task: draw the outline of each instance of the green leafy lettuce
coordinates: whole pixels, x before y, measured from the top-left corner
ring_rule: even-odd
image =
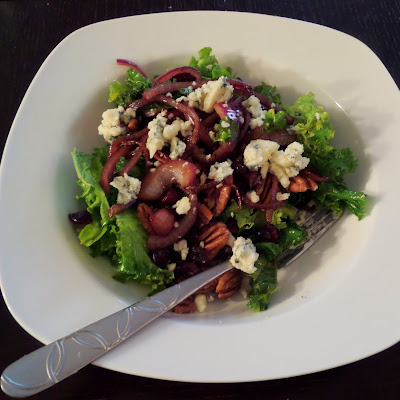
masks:
[[[127,69],[127,77],[124,84],[117,80],[109,86],[109,102],[117,105],[118,106],[123,106],[128,104],[139,98],[144,91],[151,87],[152,84],[150,80],[131,68]]]
[[[191,57],[189,62],[189,66],[193,67],[199,70],[204,78],[211,79],[219,78],[221,76],[232,77],[232,69],[229,67],[224,67],[219,65],[218,61],[215,56],[211,54],[213,49],[209,47],[205,47],[198,52],[199,58]]]
[[[214,140],[216,142],[218,141],[224,143],[229,140],[235,140],[237,137],[239,133],[239,124],[237,120],[230,119],[227,115],[224,119],[219,122],[216,134]]]
[[[271,296],[275,293],[278,287],[277,276],[278,265],[276,261],[277,256],[290,247],[294,247],[303,243],[307,238],[307,232],[292,222],[280,231],[280,236],[279,243],[265,242],[256,243],[256,247],[259,257],[255,264],[257,269],[254,273],[250,275],[251,283],[251,287],[248,306],[255,311],[263,311],[267,309],[270,301]]]
[[[257,249],[260,251],[260,255],[255,264],[257,270],[250,276],[251,282],[251,289],[249,295],[249,301],[248,306],[256,312],[263,311],[267,309],[272,295],[278,290],[277,272],[277,268],[276,264],[270,261],[268,255],[263,253],[263,249]]]
[[[309,93],[301,97],[291,106],[284,106],[285,111],[294,118],[293,128],[297,135],[297,140],[303,144],[304,148],[304,154],[310,159],[310,163],[321,175],[330,177],[330,181],[319,185],[318,191],[313,192],[313,198],[318,201],[320,205],[334,211],[339,216],[346,207],[360,219],[365,215],[365,210],[366,202],[364,193],[349,191],[344,181],[344,175],[354,172],[357,167],[358,163],[354,156],[353,152],[349,148],[339,149],[335,149],[329,144],[335,133],[328,113],[324,111],[322,107],[317,105],[313,93]]]
[[[92,222],[79,230],[79,238],[82,245],[90,248],[93,256],[103,255],[110,257],[116,266],[118,272],[116,277],[120,280],[134,279],[141,283],[151,285],[152,293],[162,289],[173,280],[173,272],[158,268],[152,261],[148,254],[146,243],[146,233],[138,219],[134,209],[127,210],[123,213],[111,218],[108,213],[111,198],[106,196],[99,183],[103,165],[102,161],[104,153],[96,149],[92,154],[79,152],[74,149],[72,156],[78,179],[78,185],[82,190],[82,194],[76,197],[85,202],[86,208],[92,217]]]
[[[232,199],[230,205],[226,208],[220,218],[225,222],[231,218],[235,218],[236,222],[239,229],[239,234],[254,227],[255,228],[265,226],[266,223],[265,214],[264,212],[250,208],[243,204],[242,207],[239,211],[238,203]]]
[[[174,276],[172,271],[160,269],[153,262],[149,256],[146,244],[147,235],[142,225],[137,217],[136,210],[130,209],[116,216],[117,233],[116,254],[118,262],[117,270],[119,277],[124,276],[125,280],[132,279],[138,281],[139,283],[151,285],[153,293],[165,288],[165,284],[172,281]]]
[[[290,204],[285,204],[285,205],[275,210],[274,211],[272,217],[272,223],[276,228],[280,230],[287,227],[287,221],[293,220],[297,212],[297,208]]]
[[[288,125],[286,121],[286,113],[283,111],[275,112],[275,109],[271,108],[266,113],[263,127],[266,133],[270,133],[286,129]]]
[[[277,88],[274,86],[268,85],[264,82],[262,82],[261,85],[254,87],[255,91],[261,94],[268,99],[273,103],[275,103],[275,105],[280,106],[282,103],[280,94],[276,93]]]

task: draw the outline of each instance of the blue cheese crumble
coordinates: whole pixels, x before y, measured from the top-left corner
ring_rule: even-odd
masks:
[[[213,81],[209,81],[198,88],[192,92],[186,97],[183,96],[177,99],[177,101],[188,101],[190,107],[195,107],[210,114],[214,109],[214,105],[220,102],[224,102],[228,100],[232,97],[233,91],[233,86],[228,83],[226,76],[222,76],[217,80]]]
[[[256,127],[263,126],[266,114],[267,111],[263,109],[259,99],[256,96],[252,95],[246,100],[242,102],[242,104],[250,113],[252,117],[251,121],[250,122],[250,129],[255,129]]]
[[[259,257],[259,256],[254,245],[250,239],[246,239],[243,237],[238,237],[235,241],[232,250],[233,254],[229,261],[236,268],[250,274],[254,273],[258,269],[255,267],[255,263]]]
[[[182,215],[187,214],[191,207],[190,201],[188,197],[184,196],[186,197],[184,197],[176,202],[176,204],[171,207],[175,209],[176,209],[177,214]]]
[[[118,190],[118,194],[117,201],[118,204],[127,204],[134,200],[136,200],[141,186],[141,182],[139,179],[128,176],[126,172],[123,176],[119,176],[114,178],[114,180],[109,184]]]
[[[179,253],[180,253],[181,257],[182,260],[186,260],[187,256],[189,252],[189,249],[187,244],[187,240],[183,239],[173,244],[173,250]]]
[[[294,142],[287,146],[286,150],[279,150],[279,145],[272,141],[260,139],[252,140],[246,147],[244,153],[244,164],[251,170],[260,170],[262,178],[265,178],[268,172],[274,174],[284,188],[288,188],[290,183],[290,178],[297,176],[300,170],[306,168],[309,163],[309,158],[301,156],[304,150],[303,145],[297,142]]]
[[[227,161],[221,162],[222,163],[217,162],[210,167],[210,171],[208,177],[210,179],[214,179],[215,181],[220,182],[229,176],[233,174],[233,170],[231,167],[232,162],[228,159]]]
[[[136,113],[133,109],[129,108],[126,111],[121,105],[117,108],[113,109],[109,109],[103,112],[101,124],[98,127],[98,131],[99,135],[102,135],[107,142],[111,143],[113,139],[119,136],[126,134],[126,126],[123,124],[128,125],[130,121],[136,117]]]
[[[178,118],[168,125],[167,111],[165,110],[160,113],[151,121],[148,124],[149,131],[146,146],[149,151],[150,158],[153,158],[155,153],[159,150],[161,150],[166,146],[170,146],[170,158],[175,159],[181,156],[185,152],[186,144],[176,136],[180,133],[185,137],[192,134],[192,125],[190,121],[184,121]]]

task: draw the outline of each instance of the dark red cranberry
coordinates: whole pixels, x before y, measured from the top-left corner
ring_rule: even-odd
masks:
[[[67,215],[70,221],[74,224],[79,225],[87,225],[91,223],[92,219],[91,214],[86,210],[82,210],[84,211],[79,211],[75,213],[71,213]]]
[[[161,202],[162,204],[169,205],[174,205],[176,202],[182,198],[182,194],[181,193],[178,189],[174,188],[170,188],[162,199]]]
[[[161,268],[165,268],[173,258],[173,253],[172,255],[173,250],[169,247],[165,247],[167,248],[158,249],[153,252],[153,260],[156,265]]]
[[[257,230],[255,234],[256,238],[256,241],[265,242],[269,242],[278,243],[279,241],[279,232],[277,228],[271,224],[267,224],[266,226]]]
[[[197,274],[201,271],[196,262],[192,261],[182,261],[184,262],[177,263],[177,265],[174,271],[175,276],[178,281],[182,281],[183,280],[191,277]]]
[[[189,258],[195,261],[201,262],[205,262],[207,259],[207,253],[204,247],[198,246],[197,245],[191,247],[189,253]]]

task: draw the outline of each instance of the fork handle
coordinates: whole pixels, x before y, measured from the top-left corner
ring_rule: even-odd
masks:
[[[232,268],[232,264],[225,262],[216,266],[150,297],[102,319],[50,344],[46,345],[16,361],[5,369],[1,377],[1,389],[10,396],[20,398],[31,396],[50,387],[78,371],[124,341],[136,332],[175,306],[209,282]]]

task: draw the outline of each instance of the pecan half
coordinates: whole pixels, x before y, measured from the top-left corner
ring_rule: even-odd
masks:
[[[215,291],[216,288],[220,278],[218,277],[216,278],[201,288],[195,293],[196,295],[201,294],[207,294]]]
[[[150,218],[152,217],[154,213],[152,209],[146,204],[141,202],[138,206],[137,211],[137,216],[140,221],[145,229],[149,234],[153,234],[154,232],[150,222]]]
[[[315,191],[318,187],[318,185],[313,179],[309,178],[305,178],[300,176],[297,176],[290,180],[289,191],[295,193],[304,192],[308,190],[310,190]]]
[[[230,297],[238,291],[241,285],[242,277],[241,272],[237,269],[232,269],[221,276],[216,287],[216,291],[219,299],[225,299]]]
[[[221,187],[217,189],[217,196],[216,203],[214,208],[213,213],[215,216],[219,216],[225,209],[227,205],[230,198],[231,191],[231,187],[228,185],[222,185]]]
[[[229,239],[229,231],[226,225],[222,222],[218,222],[218,223],[205,226],[200,232],[196,242],[200,243],[203,242],[205,251],[206,251],[207,261],[213,260],[218,253],[227,243]]]
[[[213,215],[210,209],[205,205],[201,203],[198,203],[198,218],[203,225],[207,225],[213,217]]]
[[[194,301],[194,296],[192,295],[184,300],[173,308],[171,310],[172,312],[179,313],[190,313],[195,312],[197,311],[197,307]]]

